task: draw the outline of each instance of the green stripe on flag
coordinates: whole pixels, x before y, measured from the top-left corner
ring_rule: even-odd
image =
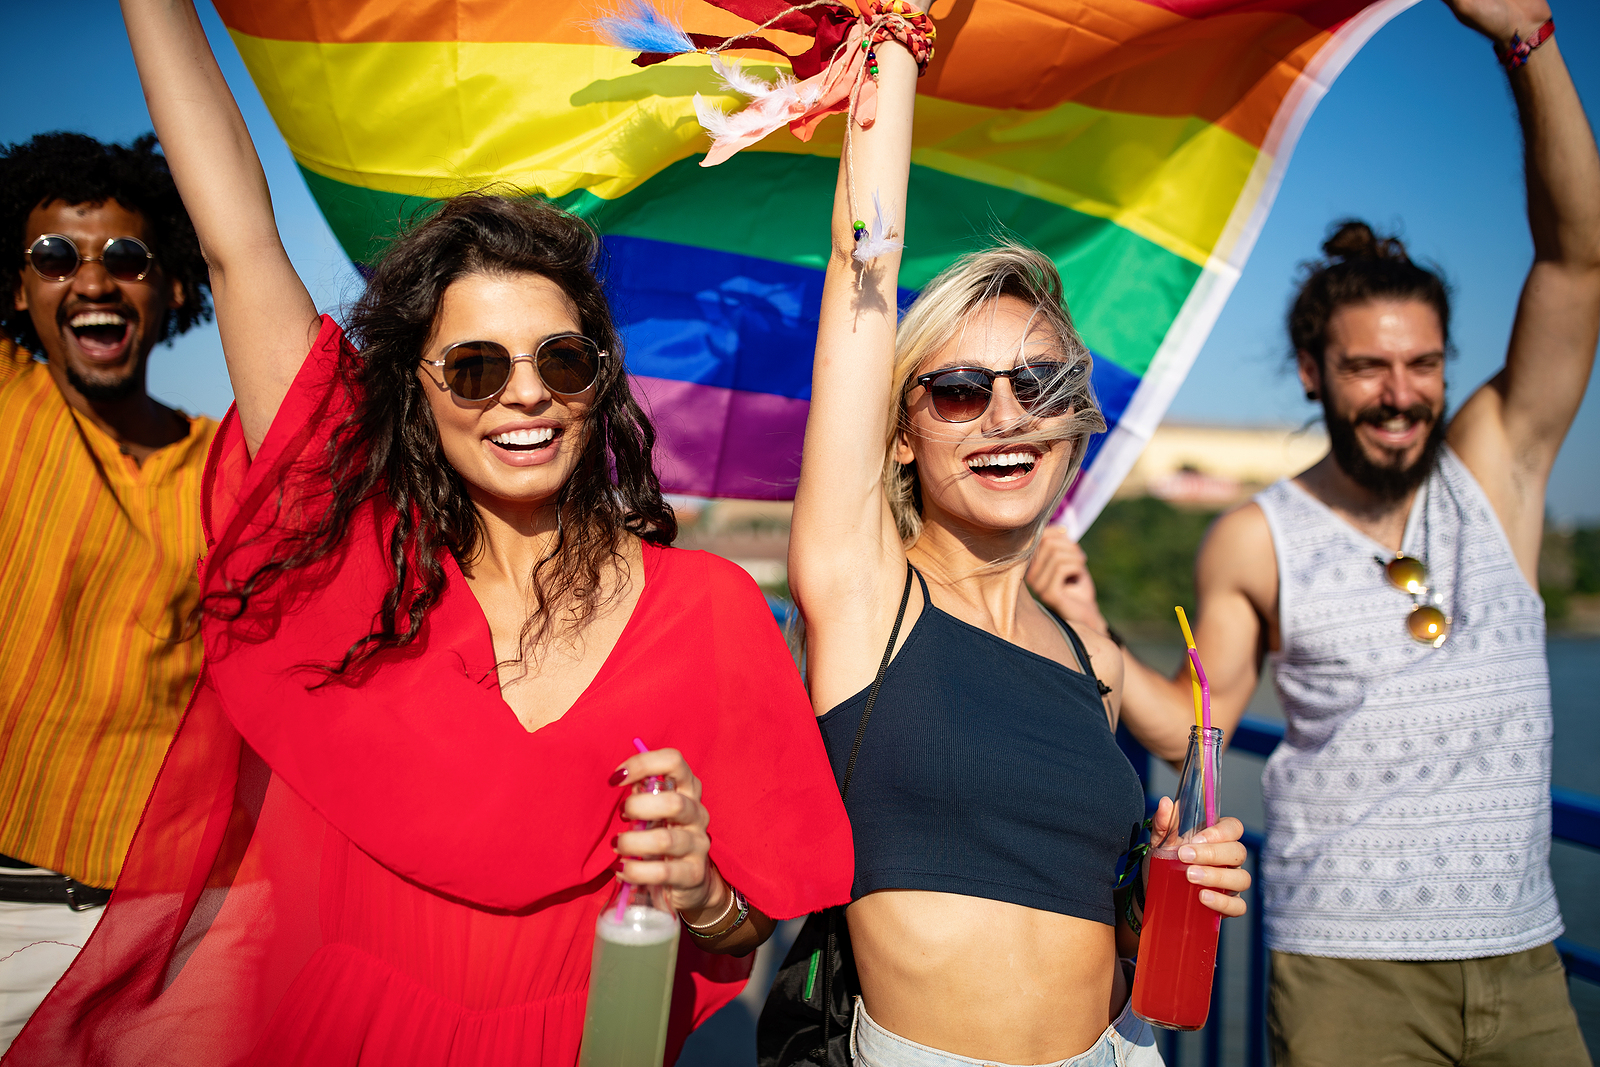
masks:
[[[1077,326],[1091,348],[1133,374],[1142,376],[1203,269],[1107,220],[1019,193],[913,164],[907,232],[911,235],[899,280],[906,288],[920,288],[959,254],[983,247],[991,235],[1018,234],[1053,257],[1062,271],[1067,300]],[[826,233],[838,163],[830,158],[782,153],[744,152],[716,168],[700,168],[694,160],[676,162],[628,195],[608,202],[581,190],[557,201],[606,233],[664,241],[823,269],[829,252]],[[356,261],[372,263],[398,227],[429,208],[432,200],[347,186],[301,167],[307,183],[344,250]],[[860,211],[870,214],[871,190],[863,190]]]

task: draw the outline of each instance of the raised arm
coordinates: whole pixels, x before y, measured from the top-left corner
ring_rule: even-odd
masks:
[[[808,682],[818,711],[831,707],[871,681],[893,622],[905,573],[906,559],[882,486],[882,458],[889,425],[900,253],[883,254],[865,267],[855,261],[849,187],[851,164],[842,158],[831,225],[832,251],[824,285],[809,412],[789,550],[789,582],[807,623]],[[876,45],[879,69],[877,114],[871,129],[853,131],[853,175],[857,208],[870,223],[876,195],[890,226],[904,230],[917,67],[909,53],[897,42]]]
[[[1581,403],[1592,370],[1600,328],[1600,154],[1555,36],[1533,51],[1525,65],[1508,73],[1524,136],[1528,216],[1534,244],[1534,261],[1521,295],[1504,368],[1466,402],[1451,425],[1450,442],[1487,491],[1525,573],[1533,580],[1541,541],[1545,490],[1551,467]],[[1530,39],[1552,13],[1545,0],[1446,0],[1460,20],[1503,48],[1514,33]]]
[[[276,228],[268,184],[244,122],[212,53],[192,0],[122,0],[122,9],[152,121],[206,258],[224,353],[247,446],[254,455],[315,338],[319,324],[315,304],[288,259]]]
[[[1248,504],[1219,518],[1203,542],[1196,563],[1196,614],[1193,630],[1211,686],[1212,722],[1230,738],[1255,690],[1276,613],[1277,578],[1274,548],[1266,521],[1257,504]],[[1160,759],[1182,760],[1194,717],[1187,659],[1182,657],[1170,678],[1140,661],[1130,650],[1124,650],[1125,669],[1120,718],[1137,740]],[[1028,579],[1035,594],[1070,620],[1089,627],[1105,628],[1081,550],[1063,535],[1045,538]]]

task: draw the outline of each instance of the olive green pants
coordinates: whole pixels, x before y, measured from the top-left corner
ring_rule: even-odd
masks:
[[[1564,970],[1553,944],[1509,955],[1456,961],[1389,961],[1329,958],[1273,952],[1268,1022],[1275,1067],[1351,1067],[1355,1065],[1449,1065],[1453,1067],[1592,1067],[1567,991]]]

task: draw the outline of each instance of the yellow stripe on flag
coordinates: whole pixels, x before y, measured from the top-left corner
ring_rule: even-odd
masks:
[[[582,188],[606,200],[622,197],[668,165],[704,152],[708,140],[693,113],[695,92],[729,110],[742,105],[742,98],[719,89],[706,56],[687,56],[641,70],[620,50],[585,44],[430,42],[330,44],[272,40],[236,33],[232,36],[297,160],[312,172],[349,185],[411,196],[441,197],[499,180],[559,197]],[[1110,221],[1193,263],[1206,264],[1259,156],[1254,145],[1204,120],[1107,112],[1069,102],[1044,111],[997,110],[928,97],[919,100],[913,160],[920,165],[1023,194]],[[782,133],[761,144],[760,150],[837,156],[843,121],[836,116],[809,145]],[[771,79],[776,67],[751,62],[751,72]]]

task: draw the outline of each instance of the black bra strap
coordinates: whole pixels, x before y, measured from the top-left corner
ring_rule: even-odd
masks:
[[[1073,627],[1052,608],[1040,602],[1040,606],[1044,607],[1068,639],[1083,671],[1096,685],[1097,689],[1102,697],[1109,695],[1113,690],[1097,676],[1093,667],[1085,645]]]
[[[908,562],[908,567],[915,573],[920,586],[923,599],[925,604],[931,604],[931,597],[926,580],[919,570]]]
[[[866,726],[891,659],[903,621],[909,599],[913,569],[908,561],[905,583],[896,619],[877,673],[869,692],[855,736],[841,788],[841,801],[846,798]],[[924,581],[923,590],[926,601],[926,585]]]
[[[1062,627],[1071,644],[1083,670],[1098,686],[1103,685],[1094,670],[1086,648],[1080,637],[1068,622],[1061,620]]]

